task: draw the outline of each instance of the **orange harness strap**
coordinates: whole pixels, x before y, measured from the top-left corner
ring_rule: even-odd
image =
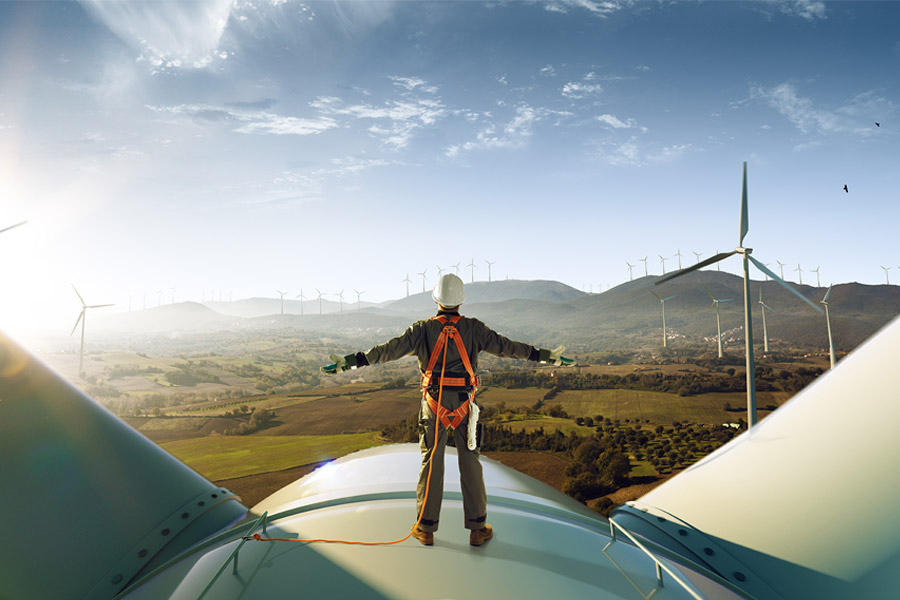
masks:
[[[477,390],[478,382],[459,332],[455,326],[462,317],[458,315],[448,318],[442,315],[431,317],[445,325],[441,332],[431,353],[428,365],[422,377],[422,385],[423,391],[429,386],[437,384],[453,387],[464,387],[471,386]],[[450,377],[442,377],[436,382],[433,373],[438,357],[445,351],[445,347],[450,338],[454,341],[463,364],[468,374],[468,379],[463,377],[454,378]]]

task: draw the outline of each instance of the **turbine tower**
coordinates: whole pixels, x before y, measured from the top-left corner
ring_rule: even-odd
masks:
[[[280,314],[282,315],[284,314],[283,307],[283,303],[284,295],[288,292],[283,292],[279,290],[276,290],[277,292],[280,296]]]
[[[339,298],[339,304],[340,314],[343,315],[343,310],[342,306],[343,302],[343,289],[337,294]]]
[[[744,309],[745,323],[744,327],[745,339],[747,393],[748,405],[748,424],[751,428],[756,422],[755,364],[753,352],[752,335],[752,319],[750,309],[750,285],[749,266],[751,262],[761,271],[767,274],[774,280],[801,299],[818,312],[823,312],[820,308],[782,279],[778,277],[762,263],[751,256],[752,248],[746,248],[742,246],[745,237],[749,230],[747,178],[747,163],[743,162],[743,169],[739,244],[737,248],[731,252],[719,253],[708,259],[688,268],[671,274],[656,281],[656,285],[709,265],[716,263],[735,254],[741,254],[743,259]]]
[[[407,272],[405,279],[400,281],[406,283],[406,297],[410,296],[409,295],[409,285],[411,281],[408,276]]]
[[[492,265],[496,263],[496,261],[493,261],[493,262],[485,260],[487,264],[488,268],[488,282],[492,281],[491,280],[491,269]]]
[[[318,296],[319,310],[319,314],[322,315],[322,297],[323,293],[317,288],[316,289]]]
[[[828,298],[833,287],[830,285],[823,300],[819,302],[825,307],[825,312],[828,335],[829,345],[830,366],[833,369],[836,363],[830,323],[830,318],[828,308]]]
[[[722,338],[720,320],[719,303],[732,301],[732,299],[717,299],[706,289],[708,295],[711,297],[716,312],[717,326],[717,338],[718,358],[723,358],[723,353]]]
[[[886,285],[890,285],[889,280],[889,275],[888,271],[893,267],[887,267],[881,266],[881,268],[885,271],[886,281]]]
[[[357,295],[357,311],[360,312],[361,310],[361,295],[365,293],[365,291],[359,291],[354,289],[354,291]]]
[[[665,302],[675,297],[674,296],[670,296],[666,298],[661,297],[651,290],[651,292],[660,302],[662,317],[663,339],[663,348],[667,348],[667,334],[665,314]]]
[[[300,306],[301,312],[301,317],[304,313],[304,310],[303,303],[306,298],[303,293],[302,287],[300,291],[300,293],[294,298],[300,298],[301,300]]]
[[[700,261],[700,257],[702,254],[703,253],[693,252],[695,254],[696,258],[696,263],[699,263]]]
[[[416,273],[422,277],[422,288],[423,294],[426,290],[425,285],[427,269],[422,272]]]
[[[769,352],[769,348],[767,332],[766,315],[766,309],[773,310],[765,304],[762,298],[762,290],[760,287],[759,294],[759,302],[757,303],[761,305],[762,317],[763,330],[764,338],[764,350],[767,354]]]
[[[659,256],[662,266],[662,272],[664,276],[666,274],[665,265],[665,261],[668,259],[659,254]]]
[[[784,277],[784,273],[783,270],[786,265],[785,263],[781,263],[780,261],[776,260],[776,263],[779,265],[781,278],[783,281]]]
[[[634,265],[630,264],[627,260],[626,263],[629,274],[629,281],[633,281],[633,271]]]
[[[86,312],[88,309],[114,306],[114,304],[87,305],[78,291],[72,283],[73,289],[82,304],[82,309],[70,335],[73,335],[79,324],[80,321],[81,325],[81,340],[79,362],[79,376],[83,371],[83,362],[84,346],[85,332]]]
[[[648,257],[648,256],[643,257],[645,258],[639,259],[637,260],[642,261],[645,263],[645,276],[649,276],[647,263]]]
[[[682,268],[681,257],[680,248],[679,248],[674,256],[676,256],[678,259],[678,269],[681,270]]]
[[[815,287],[821,287],[820,282],[820,277],[819,273],[820,267],[818,265],[816,269],[813,269],[810,271],[816,273],[817,286]]]
[[[472,258],[472,260],[468,266],[470,267],[471,275],[471,282],[474,283],[474,269],[478,267],[476,266],[474,262],[474,258]]]
[[[803,272],[799,263],[798,264],[797,269],[794,271],[798,272],[798,276],[799,284],[802,285],[802,272]]]

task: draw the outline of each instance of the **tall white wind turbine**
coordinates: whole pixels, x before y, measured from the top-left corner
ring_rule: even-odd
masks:
[[[89,309],[113,306],[115,304],[87,305],[78,291],[72,283],[73,289],[82,304],[82,309],[70,335],[73,335],[79,324],[80,321],[81,325],[81,340],[79,362],[79,376],[83,371],[83,363],[84,345],[85,333],[86,311]]]
[[[680,249],[678,249],[675,256],[678,258],[678,269],[680,270],[682,269],[681,256]]]
[[[477,267],[477,266],[474,262],[474,257],[473,257],[469,265],[471,273],[471,282],[474,283],[474,271]]]
[[[438,266],[436,266],[438,273],[438,279],[440,279],[444,270],[442,267]]]
[[[799,263],[798,264],[797,269],[794,270],[798,273],[798,280],[800,285],[802,285],[802,272],[803,272]]]
[[[453,265],[457,275],[459,276],[460,274],[460,262],[462,261],[458,261],[455,265]]]
[[[699,263],[700,261],[700,256],[704,253],[692,252],[695,254],[696,258],[696,263]]]
[[[406,283],[406,297],[410,296],[409,295],[409,285],[411,281],[409,277],[407,272],[405,279],[400,281]]]
[[[342,308],[343,302],[343,289],[337,294],[339,298],[339,304],[340,314],[343,315],[343,306]]]
[[[649,275],[647,263],[648,259],[648,256],[643,257],[645,258],[639,259],[637,260],[642,261],[645,263],[645,276],[647,276]]]
[[[283,292],[279,290],[276,290],[277,292],[280,296],[280,314],[283,315],[284,313],[283,309],[283,305],[284,295],[288,292]]]
[[[322,315],[322,298],[323,294],[317,287],[316,289],[318,296],[319,310],[319,314]]]
[[[816,279],[817,283],[816,288],[821,287],[820,282],[820,277],[819,273],[820,267],[818,265],[816,269],[813,269],[810,271],[816,273]]]
[[[675,297],[673,296],[675,295],[664,298],[661,297],[651,290],[651,292],[660,302],[662,317],[663,346],[665,349],[667,346],[667,333],[665,313],[665,302]]]
[[[626,263],[629,274],[629,281],[633,281],[633,271],[634,265],[630,264],[627,260]]]
[[[835,366],[836,361],[831,329],[830,324],[830,319],[828,307],[828,298],[833,287],[830,285],[823,300],[819,302],[825,307],[825,312],[828,335],[829,345],[830,367],[831,365],[832,370]]]
[[[303,316],[304,312],[304,308],[303,304],[306,297],[304,296],[302,288],[301,287],[300,293],[294,298],[300,298],[301,301],[300,306],[301,312],[301,316]]]
[[[427,269],[422,272],[416,273],[422,277],[422,288],[423,294],[426,290],[425,285]]]
[[[764,350],[767,354],[769,352],[769,348],[767,332],[766,309],[773,310],[765,304],[762,298],[762,290],[760,287],[759,294],[759,300],[758,304],[761,304],[762,318],[763,329],[764,345]]]
[[[707,289],[707,293],[711,298],[716,312],[717,328],[717,338],[718,358],[723,358],[723,350],[721,328],[720,321],[719,302],[729,302],[733,299],[716,299]]]
[[[488,282],[492,281],[491,280],[491,269],[492,265],[496,263],[496,261],[492,261],[484,260],[487,264],[488,268]]]
[[[732,252],[718,253],[712,257],[693,266],[676,272],[657,280],[657,285],[708,265],[718,262],[735,254],[741,254],[743,259],[744,307],[745,323],[744,327],[745,339],[747,393],[748,403],[748,424],[751,428],[756,422],[755,364],[753,352],[752,319],[750,308],[750,285],[749,266],[751,262],[761,271],[767,274],[774,280],[801,299],[818,312],[822,310],[781,278],[777,276],[762,263],[751,256],[752,248],[746,248],[742,246],[745,237],[749,230],[747,175],[747,165],[744,161],[743,166],[739,245]]]
[[[666,274],[665,265],[665,261],[668,259],[659,254],[660,261],[662,265],[662,272],[664,276]]]
[[[893,267],[887,267],[881,266],[881,267],[885,272],[886,280],[886,284],[889,285],[890,285],[889,280],[889,275],[888,271]]]
[[[779,265],[781,278],[783,281],[784,277],[784,273],[783,270],[786,265],[785,263],[781,263],[780,261],[776,260],[776,263]]]
[[[359,291],[354,289],[354,291],[357,295],[357,311],[360,312],[361,308],[361,295],[365,293],[365,291]]]

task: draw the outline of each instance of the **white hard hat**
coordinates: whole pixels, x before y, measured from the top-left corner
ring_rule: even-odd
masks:
[[[452,273],[441,276],[434,288],[432,296],[435,302],[446,307],[455,307],[461,305],[465,300],[464,283],[460,277]]]

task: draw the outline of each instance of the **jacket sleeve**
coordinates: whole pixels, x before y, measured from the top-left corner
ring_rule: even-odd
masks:
[[[390,340],[383,344],[377,345],[364,353],[365,358],[369,364],[374,364],[392,361],[410,355],[417,354],[418,349],[422,342],[423,338],[423,322],[419,321],[410,326],[404,333]]]
[[[481,322],[474,319],[476,328],[476,338],[478,341],[478,346],[480,350],[500,357],[523,359],[537,361],[539,357],[540,351],[532,345],[521,342],[511,340],[497,333]]]

